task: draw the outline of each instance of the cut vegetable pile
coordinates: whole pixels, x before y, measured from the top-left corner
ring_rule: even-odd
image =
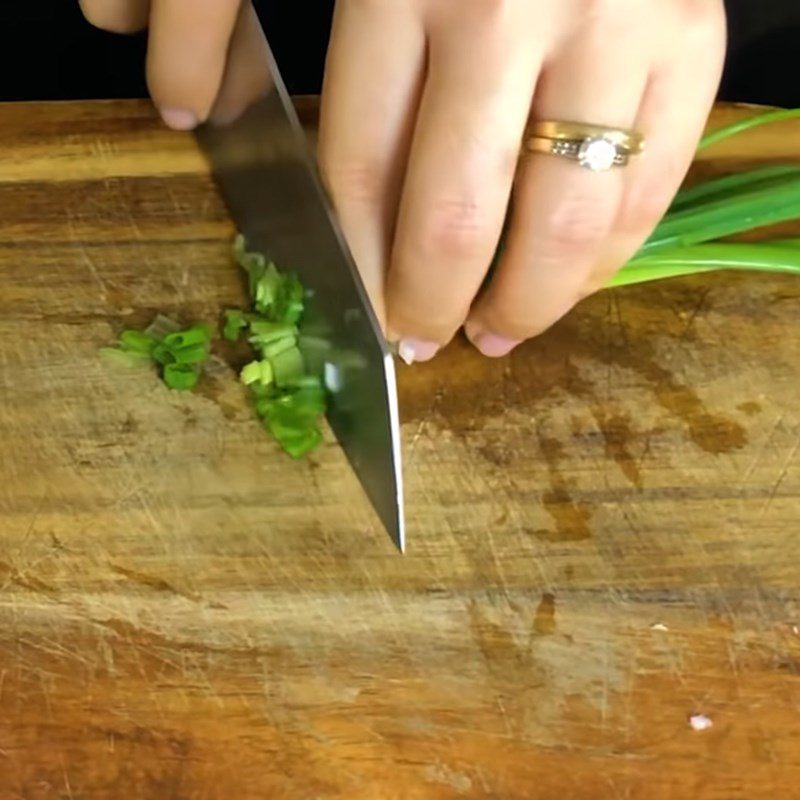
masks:
[[[211,328],[204,324],[198,324],[182,331],[174,321],[159,315],[145,331],[131,330],[122,331],[116,348],[105,348],[101,351],[107,359],[126,365],[147,364],[157,365],[164,382],[169,388],[180,391],[192,390],[198,382],[202,365],[210,356]]]
[[[294,276],[282,274],[260,254],[247,252],[243,236],[238,236],[234,246],[234,255],[237,262],[247,273],[253,313],[246,313],[240,310],[227,310],[224,315],[223,336],[233,342],[245,335],[259,357],[245,366],[241,373],[241,379],[251,392],[256,412],[266,428],[289,454],[296,458],[303,456],[318,446],[322,440],[320,421],[326,410],[326,394],[320,375],[309,374],[298,344],[298,326],[303,315],[305,294],[300,281]]]
[[[716,270],[756,270],[800,274],[800,239],[784,239],[744,243],[720,240],[769,225],[800,218],[800,164],[769,166],[712,180],[681,191],[647,242],[609,284],[609,288]],[[306,292],[297,277],[280,273],[262,254],[247,252],[245,241],[240,235],[234,243],[234,258],[247,274],[252,310],[225,310],[221,335],[232,343],[245,336],[258,357],[241,370],[241,381],[249,388],[255,411],[263,425],[289,455],[300,459],[322,442],[320,422],[327,409],[327,393],[322,381],[323,366],[332,366],[330,344],[325,337],[305,331],[303,352],[299,345],[299,327],[303,317]],[[181,391],[194,389],[210,352],[211,328],[201,323],[182,330],[174,321],[159,315],[145,331],[127,330],[120,335],[117,347],[102,349],[103,355],[117,363],[156,365],[167,387]],[[800,109],[771,111],[742,120],[704,137],[700,149],[761,124],[800,117]],[[339,353],[337,368],[363,367],[355,353]],[[306,359],[315,365],[310,370]]]

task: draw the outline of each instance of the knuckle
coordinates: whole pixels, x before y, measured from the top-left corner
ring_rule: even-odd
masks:
[[[613,212],[601,198],[583,194],[576,194],[562,200],[552,208],[544,221],[544,229],[541,246],[545,256],[555,260],[579,258],[592,252],[610,233],[613,222]]]
[[[437,260],[445,260],[449,263],[472,263],[484,259],[488,262],[491,257],[493,235],[487,211],[476,201],[459,199],[435,202],[416,233],[418,254],[424,259]]]
[[[320,152],[320,166],[324,179],[334,198],[338,202],[354,203],[372,207],[381,205],[384,199],[386,181],[384,168],[378,161],[366,158],[344,159],[326,156],[324,152]]]

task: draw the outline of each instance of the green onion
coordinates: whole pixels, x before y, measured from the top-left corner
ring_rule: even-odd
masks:
[[[800,177],[800,166],[788,165],[773,165],[725,176],[694,185],[679,192],[671,205],[669,213],[696,206],[702,201],[706,202],[713,199],[725,200],[747,191],[777,187]]]
[[[287,425],[277,421],[269,420],[266,425],[267,429],[289,455],[298,459],[306,455],[318,447],[322,441],[322,435],[318,427],[299,427],[292,425]]]
[[[243,367],[240,377],[253,396],[255,413],[263,422],[265,428],[288,454],[298,458],[318,446],[323,439],[318,423],[326,411],[327,397],[321,379],[322,363],[314,364],[316,374],[309,373],[308,364],[298,344],[306,294],[297,276],[282,274],[262,256],[247,252],[245,240],[240,235],[233,244],[234,259],[247,272],[251,299],[256,313],[250,314],[235,310],[225,312],[223,335],[235,341],[246,329],[248,340],[260,358]],[[324,347],[320,341],[316,349],[321,353]]]
[[[256,384],[263,386],[268,386],[274,381],[273,367],[270,361],[266,360],[261,361],[255,361],[248,364],[242,369],[240,377],[243,384],[247,385]]]
[[[298,331],[296,325],[283,322],[274,322],[261,319],[250,321],[250,340],[254,345],[262,347],[276,341],[288,338],[296,338]]]
[[[166,365],[175,363],[176,359],[172,351],[164,344],[160,343],[153,349],[152,356],[153,360],[162,365]]]
[[[283,353],[288,350],[297,348],[297,340],[292,336],[271,341],[265,345],[260,345],[259,348],[264,358],[271,360],[275,359]]]
[[[607,285],[619,286],[719,270],[747,270],[800,274],[800,239],[794,238],[761,241],[756,244],[724,241],[728,236],[749,233],[763,227],[800,218],[800,166],[777,164],[718,178],[684,189],[677,195],[668,212],[643,247]],[[800,118],[800,109],[771,111],[748,118],[711,133],[702,140],[700,149],[764,123]]]
[[[156,338],[144,332],[135,330],[124,330],[119,338],[120,346],[124,351],[141,353],[149,356],[152,352],[158,341]]]
[[[163,344],[171,350],[174,350],[200,344],[206,345],[210,343],[211,337],[211,332],[209,326],[203,324],[193,326],[185,331],[175,332],[164,337]]]
[[[305,375],[305,365],[301,353],[295,345],[290,348],[279,353],[271,359],[272,368],[274,373],[274,379],[277,386],[282,387],[286,387],[291,385]]]
[[[144,331],[126,330],[120,335],[118,348],[103,348],[100,353],[106,358],[121,364],[131,364],[135,363],[157,365],[161,370],[162,379],[169,388],[181,391],[193,389],[199,379],[201,365],[208,359],[210,351],[211,330],[206,324],[197,324],[183,331],[173,320],[159,315]]]
[[[209,357],[209,348],[207,344],[196,344],[171,350],[171,353],[177,363],[182,364],[196,364],[203,363]]]
[[[110,363],[126,367],[148,365],[152,363],[150,356],[146,353],[109,347],[105,347],[100,349],[101,356]]]
[[[800,118],[800,109],[778,109],[765,112],[736,122],[705,135],[701,140],[698,146],[698,152],[718,142],[761,125],[771,123]]]
[[[241,311],[237,309],[233,309],[224,311],[224,316],[223,337],[227,340],[237,342],[242,332],[248,327],[248,321],[246,315]]]
[[[639,253],[676,245],[692,245],[741,233],[751,229],[794,219],[800,217],[800,177],[775,188],[754,188],[727,199],[713,199],[706,203],[667,214]]]
[[[185,391],[193,389],[196,385],[199,379],[199,373],[193,365],[176,363],[166,365],[164,369],[163,378],[166,385],[171,389],[181,391]]]

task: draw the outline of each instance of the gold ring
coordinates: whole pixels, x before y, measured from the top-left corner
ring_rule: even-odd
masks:
[[[542,121],[534,123],[529,129],[525,147],[529,152],[545,153],[575,160],[582,166],[593,171],[604,171],[629,164],[630,156],[638,155],[644,151],[645,139],[643,135],[635,131],[581,123],[556,121]]]

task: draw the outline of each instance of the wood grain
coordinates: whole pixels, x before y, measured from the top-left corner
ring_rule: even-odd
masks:
[[[788,277],[715,276],[616,291],[592,298],[555,329],[504,361],[484,361],[459,340],[437,362],[401,371],[410,547],[400,558],[382,533],[332,439],[309,463],[292,464],[258,431],[235,380],[236,352],[221,349],[198,395],[174,396],[147,373],[118,372],[99,361],[96,351],[125,326],[146,323],[156,311],[213,322],[222,307],[243,303],[243,286],[227,255],[231,228],[191,136],[164,131],[144,103],[0,106],[0,796],[1,800],[332,798],[392,800],[666,798],[729,800],[800,796],[800,566],[796,557],[800,513],[799,284]],[[704,154],[696,174],[716,173],[772,160],[800,158],[800,125],[766,127]],[[692,731],[688,718],[697,712],[714,721],[707,732]],[[746,112],[719,108],[714,126]]]

